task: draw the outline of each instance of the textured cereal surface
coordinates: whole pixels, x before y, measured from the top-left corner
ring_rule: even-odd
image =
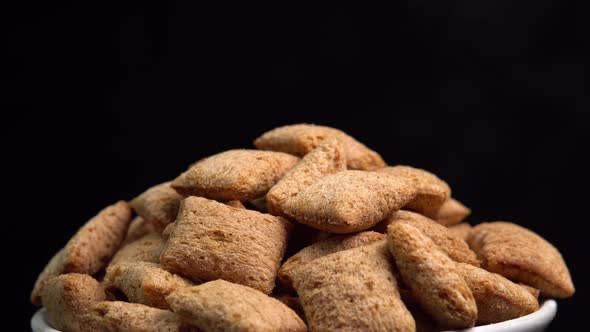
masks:
[[[256,211],[234,208],[218,202],[199,197],[191,196],[182,201],[176,224],[160,257],[161,264],[168,270],[190,277],[194,277],[204,280],[222,279],[252,287],[270,295],[272,291],[279,266],[286,247],[288,233],[292,226],[290,222],[283,218],[260,213]]]
[[[141,217],[137,216],[132,220],[128,229],[127,234],[122,244],[124,246],[139,239],[148,234],[156,231],[152,223],[148,222]]]
[[[368,231],[355,234],[347,235],[333,236],[325,240],[317,242],[306,247],[285,261],[279,270],[277,280],[284,289],[292,289],[292,275],[295,269],[299,268],[319,258],[336,252],[361,246],[386,239],[384,235],[376,232]]]
[[[122,247],[113,257],[109,265],[113,265],[124,262],[137,261],[151,262],[155,263],[159,262],[159,256],[164,246],[165,242],[160,234],[154,232],[148,234],[141,238]]]
[[[458,263],[457,270],[464,279],[471,290],[476,302],[478,310],[477,325],[495,323],[523,316],[529,314],[538,310],[539,306],[537,299],[528,290],[521,286],[512,282],[498,274],[492,273],[477,267],[468,264]]]
[[[97,304],[93,307],[90,318],[96,331],[109,332],[178,332],[199,331],[195,328],[192,328],[183,323],[179,316],[170,311],[154,308],[140,304],[115,301],[105,301]]]
[[[166,242],[172,233],[173,232],[175,227],[176,227],[176,222],[173,223],[169,224],[168,224],[164,230],[162,232],[162,237]]]
[[[110,291],[115,290],[122,292],[130,302],[139,303],[162,309],[169,309],[165,297],[175,290],[194,285],[190,281],[164,270],[159,264],[146,262],[125,262],[119,264],[108,266],[103,282],[105,288]]]
[[[173,311],[182,317],[186,321],[204,331],[262,331],[290,331],[294,332],[307,331],[305,324],[294,311],[279,301],[253,288],[221,280],[216,280],[199,285],[178,290],[169,295],[167,299]]]
[[[43,293],[43,303],[54,327],[59,330],[64,332],[93,331],[88,325],[86,316],[94,305],[95,303],[106,300],[105,293],[100,283],[88,275],[72,273],[70,274],[64,274],[49,280]]]
[[[449,229],[422,215],[411,211],[400,210],[394,213],[380,224],[404,223],[408,223],[417,228],[427,236],[446,254],[453,260],[474,265],[479,266],[476,254],[472,251],[464,240],[454,235]]]
[[[517,283],[522,287],[534,297],[537,299],[538,299],[540,294],[540,290],[537,289],[533,287],[521,283]]]
[[[443,203],[439,210],[435,219],[439,223],[446,226],[449,226],[457,224],[463,221],[467,217],[471,214],[471,210],[463,204],[457,200],[451,197]]]
[[[362,171],[349,170],[326,176],[304,189],[296,196],[288,200],[284,205],[284,212],[287,216],[312,227],[334,233],[349,233],[361,231],[369,228],[406,204],[415,197],[415,189],[406,180],[380,173]]]
[[[569,271],[559,251],[547,241],[535,233],[525,228],[509,222],[492,222],[477,224],[471,231],[467,241],[471,247],[477,254],[483,268],[489,271],[494,272],[514,281],[520,282],[538,289],[546,296],[558,298],[564,298],[572,296],[575,290]]]
[[[373,244],[342,251],[316,259],[312,264],[308,264],[296,270],[293,276],[293,283],[303,307],[310,331],[415,331],[415,323],[411,315],[400,298],[395,277],[392,273],[391,260],[384,240]]]
[[[395,222],[388,227],[388,245],[404,282],[411,290],[412,295],[426,312],[440,325],[447,328],[465,328],[474,326],[477,316],[477,309],[475,300],[467,284],[456,267],[456,263],[443,253],[435,243],[419,229],[409,223]]]
[[[454,235],[466,241],[470,232],[472,228],[472,226],[468,223],[464,222],[448,227],[448,230]]]
[[[183,197],[174,190],[171,186],[171,182],[165,182],[150,188],[132,200],[130,204],[139,216],[149,222],[160,232],[166,227],[166,225],[174,221],[178,212],[180,202]]]
[[[339,140],[335,137],[324,140],[319,146],[303,157],[299,163],[292,169],[267,193],[266,199],[268,210],[272,215],[283,215],[282,209],[285,202],[289,199],[297,195],[303,189],[311,185],[324,176],[346,170],[346,158],[343,147]]]
[[[39,275],[36,281],[33,289],[31,293],[31,302],[35,305],[42,305],[42,295],[47,282],[53,278],[58,276],[63,273],[63,248],[53,256],[43,270]]]
[[[265,195],[272,186],[276,184],[300,159],[287,153],[253,150],[229,150],[204,159],[198,162],[174,180],[172,186],[176,191],[185,196],[192,195],[205,197],[218,200],[236,200],[245,201],[254,199]]]
[[[55,254],[38,277],[31,294],[31,302],[36,305],[41,305],[41,296],[46,282],[50,279],[64,273],[78,273],[91,275],[103,268],[117,250],[125,237],[131,220],[131,209],[127,203],[120,201],[101,211],[78,230],[76,234],[69,240],[65,247]]]
[[[347,160],[348,169],[370,170],[374,170],[385,166],[385,163],[379,154],[340,130],[334,128],[309,124],[296,124],[279,127],[265,133],[254,141],[255,146],[260,149],[267,150],[280,151],[300,156],[305,155],[320,145],[325,139],[335,137],[339,139],[343,145]]]
[[[408,203],[404,208],[410,210],[418,212],[429,217],[436,217],[439,210],[443,204],[450,196],[451,190],[447,183],[439,178],[435,175],[425,170],[408,166],[398,165],[379,169],[378,172],[382,172],[394,176],[401,177],[410,181],[415,188],[417,193],[413,200]]]
[[[106,265],[114,254],[119,248],[126,235],[132,216],[132,212],[130,206],[126,202],[120,201],[98,212],[100,213],[91,219],[83,226],[78,231],[69,241],[64,248],[63,257],[64,273],[80,273],[92,275],[97,272]]]
[[[246,208],[241,201],[237,200],[233,200],[225,202],[226,205],[236,208],[242,209],[246,209]]]

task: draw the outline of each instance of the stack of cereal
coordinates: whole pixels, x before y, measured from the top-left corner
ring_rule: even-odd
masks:
[[[538,298],[565,298],[573,295],[574,288],[568,269],[557,249],[533,232],[509,222],[486,222],[473,227],[463,221],[471,211],[452,197],[449,185],[432,173],[408,166],[387,166],[379,154],[338,129],[305,124],[280,127],[261,135],[254,143],[258,150],[229,150],[198,161],[174,180],[151,187],[129,202],[120,201],[104,209],[86,223],[50,261],[36,281],[31,297],[33,304],[45,306],[54,326],[63,331],[371,331],[413,331],[418,329],[456,329],[504,321],[532,313],[539,308]]]

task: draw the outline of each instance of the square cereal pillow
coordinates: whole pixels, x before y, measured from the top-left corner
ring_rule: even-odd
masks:
[[[172,186],[177,192],[185,196],[192,195],[205,197],[217,200],[233,200],[248,201],[265,195],[272,186],[277,182],[298,162],[299,158],[285,153],[279,152],[252,150],[230,150],[209,157],[197,162],[173,181]]]
[[[286,245],[288,233],[292,226],[286,219],[250,210],[234,208],[225,204],[199,197],[191,196],[182,201],[176,224],[160,257],[160,262],[166,269],[185,276],[207,280],[221,279],[255,288],[269,295],[275,284],[275,280]]]

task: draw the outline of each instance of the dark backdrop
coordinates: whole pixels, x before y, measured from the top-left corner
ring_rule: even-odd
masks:
[[[566,258],[578,290],[573,299],[562,301],[552,330],[563,330],[579,321],[578,310],[587,295],[585,264],[587,204],[587,179],[588,125],[582,112],[588,107],[585,87],[587,64],[582,32],[589,27],[581,9],[561,1],[464,0],[441,4],[433,1],[397,2],[386,8],[333,7],[325,8],[309,5],[282,8],[206,7],[173,3],[151,6],[138,1],[116,6],[106,4],[24,6],[1,13],[9,24],[3,30],[4,53],[8,54],[2,99],[17,121],[5,117],[4,124],[10,134],[3,143],[10,158],[6,160],[11,199],[7,207],[5,265],[13,279],[7,289],[17,314],[15,322],[21,329],[35,309],[28,302],[29,290],[44,264],[90,216],[117,199],[129,199],[149,186],[173,178],[190,163],[210,154],[234,147],[251,147],[252,140],[264,131],[288,123],[309,122],[339,127],[381,153],[390,164],[406,164],[429,169],[452,184],[453,195],[474,209],[469,221],[510,220],[531,228],[556,245]]]

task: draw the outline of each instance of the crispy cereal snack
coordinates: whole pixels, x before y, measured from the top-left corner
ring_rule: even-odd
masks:
[[[223,279],[248,286],[270,294],[275,284],[275,280],[286,245],[289,230],[292,226],[290,222],[283,218],[260,213],[256,211],[234,208],[218,202],[199,197],[191,196],[182,201],[176,224],[160,257],[160,262],[166,269],[188,277],[196,277],[203,280]]]
[[[278,331],[300,332],[307,331],[306,326],[294,311],[281,302],[253,288],[221,280],[215,280],[196,286],[179,289],[168,296],[167,300],[172,310],[192,325],[206,331],[266,331],[271,332]]]
[[[497,273],[512,280],[531,286],[540,290],[543,295],[558,298],[564,298],[572,296],[575,291],[569,271],[561,255],[557,249],[544,239],[530,230],[509,222],[493,222],[476,225],[471,231],[467,241],[472,249],[476,252],[483,268],[489,271]]]
[[[337,138],[331,138],[323,141],[319,146],[303,157],[299,163],[292,169],[274,186],[270,190],[267,194],[266,199],[268,210],[272,215],[283,215],[283,206],[287,200],[295,196],[305,188],[316,182],[324,176],[342,171],[346,169],[346,161],[343,146]]]
[[[375,172],[357,171],[349,170],[326,176],[305,189],[284,204],[284,212],[287,216],[312,227],[334,233],[351,233],[361,231],[369,228],[406,204],[415,196],[415,190],[406,180]]]
[[[456,263],[440,250],[438,246],[427,236],[417,228],[408,223],[396,223],[391,224],[388,228],[388,245],[404,282],[411,289],[412,295],[416,298],[423,309],[441,326],[449,328],[465,328],[474,326],[478,313],[475,300],[469,287],[456,267]]]
[[[324,126],[319,126],[311,124],[296,124],[276,128],[265,133],[254,141],[256,147],[263,150],[281,151],[299,156],[304,156],[318,146],[327,138],[336,137],[342,142],[347,160],[348,169],[373,170],[386,166],[379,154],[340,130]]]
[[[265,195],[271,187],[277,183],[300,159],[296,157],[282,152],[250,150],[229,150],[204,159],[195,164],[172,182],[172,186],[176,191],[185,196],[192,195],[201,196],[218,200],[236,200],[245,201],[254,199]]]
[[[295,271],[293,278],[293,284],[298,294],[304,310],[309,329],[313,331],[415,331],[415,325],[414,320],[402,301],[399,294],[395,277],[392,273],[392,263],[384,240],[376,243],[338,252],[319,258]]]

